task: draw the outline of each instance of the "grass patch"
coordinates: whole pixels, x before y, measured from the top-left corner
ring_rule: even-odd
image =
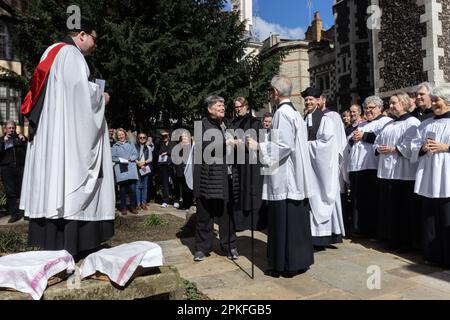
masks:
[[[27,246],[27,234],[17,232],[12,230],[4,231],[0,230],[0,253],[16,253],[26,251],[30,249]]]
[[[201,300],[201,296],[198,291],[196,284],[187,280],[185,280],[183,281],[185,294],[187,300]]]
[[[147,216],[144,221],[144,226],[148,228],[151,227],[160,226],[164,226],[168,225],[168,221],[167,221],[159,215],[157,214],[152,214],[148,216]]]

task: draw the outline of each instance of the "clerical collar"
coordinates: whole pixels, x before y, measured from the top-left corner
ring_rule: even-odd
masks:
[[[397,118],[395,118],[395,121],[403,121],[411,117],[412,117],[412,115],[408,113],[406,113],[401,116]]]
[[[448,112],[443,114],[438,116],[439,115],[437,115],[433,118],[437,120],[440,119],[450,119],[450,111]]]
[[[381,113],[378,117],[372,120],[367,120],[368,123],[379,120],[380,119],[384,117],[383,113],[382,115]]]

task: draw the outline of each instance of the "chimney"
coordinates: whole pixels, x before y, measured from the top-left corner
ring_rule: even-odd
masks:
[[[322,38],[323,22],[321,18],[320,19],[320,14],[318,11],[314,13],[314,19],[312,23],[312,41],[315,42],[320,42]]]

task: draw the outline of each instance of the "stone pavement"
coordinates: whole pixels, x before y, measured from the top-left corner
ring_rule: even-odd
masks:
[[[160,242],[167,264],[172,264],[177,267],[182,277],[197,284],[198,289],[212,299],[238,300],[242,299],[283,300],[329,299],[348,300],[370,299],[381,300],[450,300],[450,271],[427,265],[422,262],[419,254],[396,255],[385,251],[382,243],[365,239],[346,240],[335,249],[329,249],[315,254],[315,263],[307,273],[291,278],[273,278],[263,274],[268,267],[266,261],[266,247],[267,235],[261,232],[255,232],[254,251],[254,279],[251,279],[251,232],[238,232],[238,249],[241,256],[235,263],[219,253],[218,241],[215,241],[214,252],[202,262],[193,262],[194,238],[178,239]],[[380,288],[371,290],[368,287],[368,280],[374,273],[373,268],[380,268]],[[183,217],[183,212],[169,208],[162,209],[152,206],[152,212],[169,212]]]
[[[345,300],[376,299],[390,300],[441,299],[450,300],[450,271],[424,264],[417,253],[413,254],[398,255],[384,251],[380,242],[363,239],[346,240],[335,249],[329,249],[315,254],[315,263],[307,273],[291,278],[273,278],[263,274],[268,267],[266,261],[266,244],[267,236],[261,232],[255,232],[254,251],[254,279],[251,279],[251,241],[250,232],[240,232],[237,239],[240,258],[234,262],[219,253],[217,240],[214,252],[202,262],[193,262],[194,238],[176,239],[159,242],[163,250],[166,264],[176,266],[182,277],[197,284],[198,289],[212,299],[225,299],[230,300],[249,299],[276,300],[333,299]],[[140,215],[154,213],[169,213],[184,219],[187,212],[170,208],[162,208],[153,204],[147,212],[140,211]],[[378,267],[380,272],[380,289],[370,290],[367,285],[369,278]],[[5,224],[8,218],[4,217],[0,219],[0,225]],[[369,285],[377,282],[369,281]],[[27,223],[22,220],[20,224]]]

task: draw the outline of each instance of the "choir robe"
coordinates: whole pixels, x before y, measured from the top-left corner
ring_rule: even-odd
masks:
[[[232,168],[233,172],[233,194],[234,206],[233,214],[235,225],[237,231],[262,229],[265,226],[261,225],[260,216],[262,205],[262,201],[261,197],[263,177],[260,173],[261,165],[256,158],[256,154],[248,150],[243,143],[235,151],[235,161]],[[248,114],[243,117],[234,119],[231,124],[231,128],[235,130],[235,138],[245,141],[244,135],[249,128],[254,130],[257,138],[261,124],[259,120]],[[237,164],[237,158],[238,152],[245,154],[245,163]],[[251,162],[249,158],[254,156]]]
[[[382,130],[384,126],[394,119],[382,115],[371,121],[364,121],[358,125],[358,130],[363,131],[363,139],[354,143],[353,136],[353,132],[348,138],[350,151],[348,155],[347,167],[352,193],[352,201],[354,209],[355,220],[360,233],[374,237],[376,236],[376,229],[378,208],[379,188],[379,179],[377,178],[378,158],[373,147],[376,137]]]
[[[411,144],[413,154],[411,159],[418,160],[418,165],[415,184],[414,191],[421,196],[422,202],[422,228],[423,252],[425,260],[442,265],[450,268],[450,174],[449,170],[450,166],[450,151],[431,154],[424,154],[421,150],[422,146],[426,143],[427,138],[432,138],[437,141],[443,143],[450,144],[450,111],[446,114],[425,120],[418,128],[416,135]]]
[[[314,117],[317,109],[312,114],[313,123],[308,122],[308,126],[318,128],[315,136],[308,141],[309,153],[313,170],[313,182],[317,191],[310,199],[311,211],[311,231],[313,238],[313,242],[315,246],[328,246],[332,244],[342,242],[342,238],[345,234],[342,212],[340,192],[340,184],[339,180],[340,172],[340,165],[343,159],[343,152],[346,146],[346,141],[345,130],[340,117],[336,112],[329,111],[321,117]]]
[[[374,145],[375,150],[381,145],[385,145],[396,148],[398,152],[386,154],[379,154],[375,151],[379,158],[377,172],[377,176],[380,180],[380,192],[379,202],[384,204],[379,208],[377,226],[377,236],[381,239],[391,241],[391,246],[405,248],[416,247],[420,247],[420,213],[418,209],[420,205],[418,196],[414,194],[414,186],[417,164],[410,161],[410,142],[420,124],[419,120],[407,113],[391,122],[386,125],[376,139]]]
[[[94,249],[114,235],[115,202],[114,183],[108,129],[104,116],[105,104],[102,93],[98,85],[88,81],[90,72],[84,57],[71,38],[66,38],[67,45],[62,48],[56,57],[50,70],[44,95],[42,109],[39,119],[39,126],[33,140],[28,146],[23,179],[20,206],[26,217],[30,219],[28,241],[30,246],[40,247],[46,250],[58,250],[65,249],[74,255],[82,251]],[[44,51],[43,59],[55,45]]]
[[[308,154],[307,135],[307,129],[305,123],[289,99],[285,99],[280,104],[274,115],[271,129],[267,141],[259,144],[259,148],[264,166],[264,176],[262,198],[268,201],[268,238],[267,245],[268,263],[271,268],[279,272],[293,272],[308,269],[314,262],[313,246],[311,232],[308,200],[314,192],[311,179],[312,168]]]

